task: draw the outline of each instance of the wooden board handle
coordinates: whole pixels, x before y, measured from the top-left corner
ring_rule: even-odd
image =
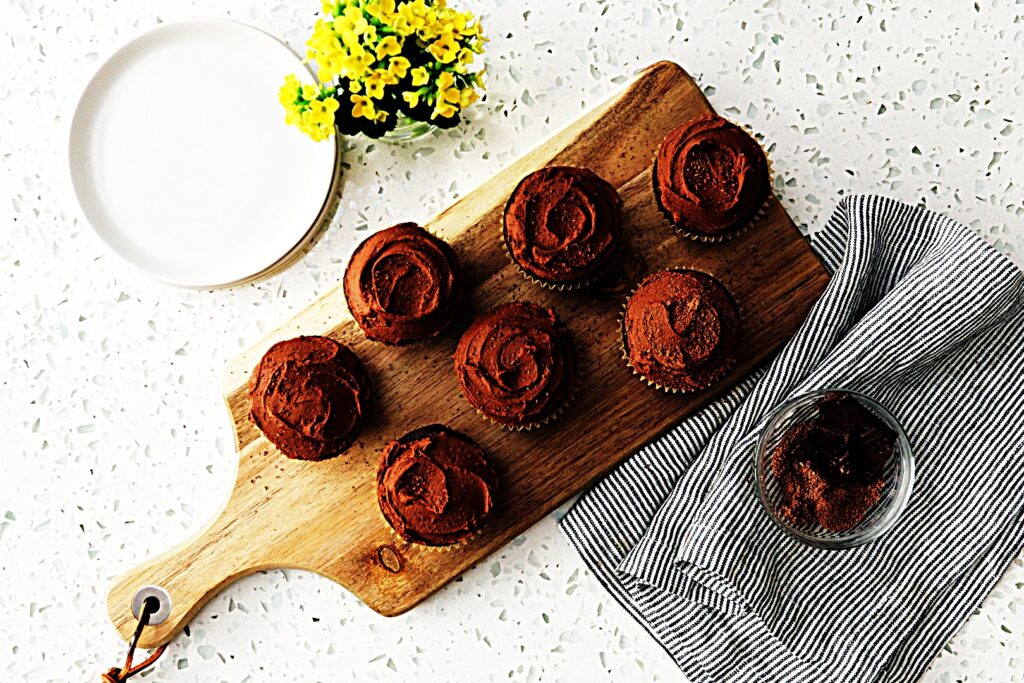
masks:
[[[238,475],[234,491],[223,509],[210,526],[180,545],[136,567],[118,578],[108,594],[107,605],[109,616],[124,640],[130,638],[138,621],[131,611],[132,598],[141,586],[154,585],[164,589],[170,596],[172,604],[169,616],[163,623],[145,629],[140,641],[140,647],[153,648],[171,640],[211,598],[225,586],[241,577],[259,570],[278,566],[267,562],[265,557],[258,563],[253,559],[259,555],[252,546],[253,535],[245,530],[268,525],[268,518],[278,512],[273,505],[254,505],[251,497],[236,495],[241,486],[248,484],[255,456],[266,452],[266,443],[261,440],[246,448],[241,455]]]

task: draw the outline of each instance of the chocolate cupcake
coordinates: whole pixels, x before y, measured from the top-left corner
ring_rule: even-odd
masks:
[[[447,546],[467,540],[481,527],[491,513],[499,477],[483,450],[467,436],[442,425],[431,425],[413,431],[389,443],[384,450],[377,473],[377,497],[381,512],[395,533],[407,541],[430,546]]]
[[[501,305],[476,319],[462,336],[455,354],[455,370],[464,395],[481,414],[502,426],[517,429],[529,429],[540,425],[557,415],[571,398],[575,377],[576,358],[571,338],[552,310],[524,302],[515,302]]]
[[[560,289],[575,288],[590,281],[608,263],[620,238],[622,201],[613,186],[588,169],[556,166],[541,169],[525,177],[511,194],[504,211],[504,241],[511,259],[527,276],[545,286]]]
[[[367,374],[359,358],[346,347],[331,339],[317,336],[304,336],[276,343],[268,350],[254,370],[249,382],[250,418],[271,442],[290,459],[319,460],[334,456],[347,449],[363,429],[370,410],[370,386]]]
[[[694,270],[670,270],[656,273],[644,279],[626,302],[622,320],[623,350],[629,366],[650,384],[671,392],[684,392],[706,389],[724,376],[734,363],[741,334],[740,316],[736,303],[722,284],[710,275]]]
[[[344,291],[351,313],[368,338],[388,344],[399,344],[435,336],[448,326],[457,312],[462,299],[463,285],[458,258],[449,245],[414,223],[402,223],[378,232],[363,241],[353,254],[344,275]]]
[[[765,204],[770,192],[770,178],[768,162],[760,145],[741,128],[714,114],[709,114],[679,126],[669,132],[663,141],[655,159],[653,174],[654,194],[659,206],[670,222],[681,232],[696,239],[715,241],[735,235],[752,221]]]

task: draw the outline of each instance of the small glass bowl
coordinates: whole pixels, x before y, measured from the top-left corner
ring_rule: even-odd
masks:
[[[812,546],[823,549],[847,549],[865,544],[879,537],[893,526],[906,507],[912,492],[915,473],[914,461],[909,442],[902,427],[887,409],[872,399],[859,393],[843,390],[821,390],[802,395],[783,403],[769,418],[758,440],[754,464],[757,495],[763,507],[775,524],[789,535]],[[886,461],[884,472],[885,485],[880,500],[868,510],[864,520],[849,530],[838,532],[829,531],[817,525],[795,526],[781,516],[781,490],[771,469],[772,454],[785,432],[795,424],[809,420],[817,415],[817,402],[831,392],[850,395],[888,425],[896,434],[896,442],[892,453]]]

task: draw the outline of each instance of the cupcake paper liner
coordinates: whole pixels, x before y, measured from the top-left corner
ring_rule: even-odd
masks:
[[[654,152],[652,159],[652,186],[656,204],[660,212],[671,228],[678,234],[696,242],[709,243],[722,243],[743,235],[753,226],[757,225],[766,218],[768,211],[768,201],[774,194],[774,172],[771,158],[750,127],[744,124],[737,124],[729,119],[724,119],[745,131],[751,139],[757,143],[765,157],[768,171],[769,195],[751,218],[740,226],[719,235],[710,235],[688,231],[685,227],[677,224],[662,206],[657,187],[657,175],[655,171],[657,163],[657,156],[660,149]]]
[[[437,553],[446,553],[456,549],[467,545],[479,535],[479,528],[466,538],[451,544],[438,546],[407,540],[398,533],[387,519],[378,503],[378,511],[382,521],[396,545],[403,547],[414,547]]]
[[[620,338],[620,350],[627,366],[633,374],[642,380],[649,386],[670,394],[678,394],[697,393],[710,389],[725,377],[736,365],[736,358],[731,359],[709,383],[699,388],[678,388],[664,386],[650,379],[641,372],[630,362],[625,324],[625,317],[628,303],[639,287],[639,282],[624,300],[619,312]],[[721,282],[716,276],[701,268],[689,266],[678,266],[672,268],[664,269],[670,271],[693,271],[702,273]],[[730,290],[726,289],[736,306],[742,332],[742,325],[745,318],[744,311],[732,295]]]
[[[479,415],[487,422],[507,431],[519,432],[522,431],[530,431],[546,425],[558,418],[575,399],[575,391],[572,391],[562,402],[555,411],[539,421],[518,425],[512,425],[501,422],[491,417],[479,409],[474,407],[475,412]]]

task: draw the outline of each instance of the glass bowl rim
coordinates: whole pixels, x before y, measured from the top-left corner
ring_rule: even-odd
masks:
[[[887,408],[876,400],[858,391],[839,388],[828,388],[809,391],[786,400],[771,411],[759,433],[754,451],[754,474],[756,494],[761,506],[775,525],[789,536],[816,548],[828,550],[850,549],[866,544],[878,538],[891,529],[904,511],[913,491],[915,479],[915,461],[909,441],[901,424]],[[761,464],[771,429],[780,418],[795,406],[820,398],[831,393],[849,394],[879,414],[896,433],[896,438],[900,471],[899,486],[887,508],[879,519],[860,531],[834,539],[828,539],[796,528],[781,518],[769,501],[765,489],[765,471]]]

